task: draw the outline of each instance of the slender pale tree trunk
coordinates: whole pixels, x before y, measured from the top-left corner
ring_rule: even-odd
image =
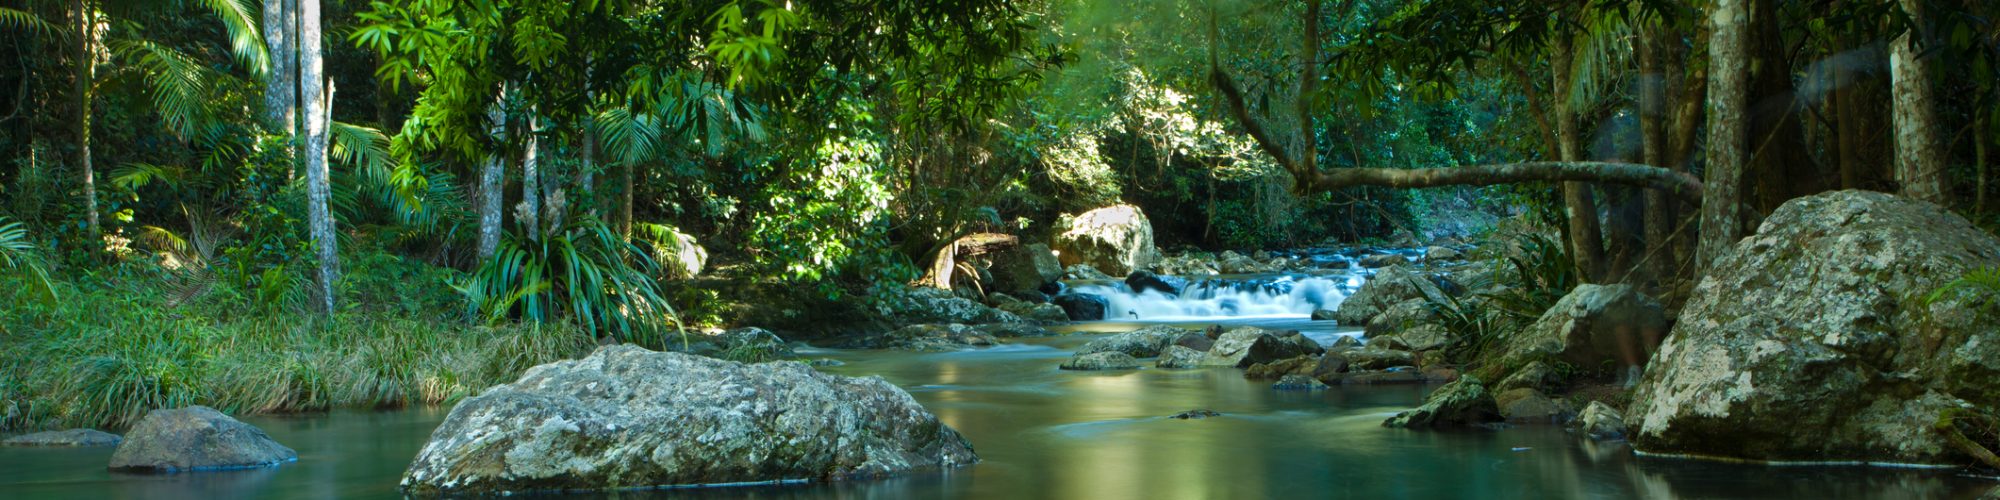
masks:
[[[1582,182],[1564,182],[1562,186],[1573,259],[1587,282],[1599,282],[1606,273],[1602,229],[1596,209],[1593,190],[1589,184]],[[1573,49],[1571,37],[1558,34],[1550,62],[1553,78],[1552,107],[1556,124],[1560,160],[1566,162],[1582,161],[1577,117],[1568,98],[1572,78],[1570,65]]]
[[[1749,64],[1745,43],[1749,34],[1748,10],[1744,0],[1717,0],[1708,16],[1711,27],[1707,124],[1708,132],[1705,190],[1702,202],[1700,240],[1697,252],[1698,267],[1705,271],[1741,237],[1741,221],[1738,211],[1741,184],[1748,148],[1748,124],[1744,115],[1748,94]]]
[[[524,135],[528,141],[522,157],[523,172],[523,200],[517,208],[517,216],[524,226],[530,241],[539,241],[541,234],[540,216],[541,208],[540,178],[538,168],[538,155],[539,149],[536,119],[532,117],[533,112],[531,109],[529,123]]]
[[[296,37],[296,18],[288,7],[288,0],[264,0],[262,33],[268,48],[270,65],[265,78],[264,112],[266,124],[275,132],[287,137],[293,137],[296,126],[298,77],[296,66],[296,50],[291,46]]]
[[[76,127],[84,192],[87,228],[94,240],[101,235],[98,199],[94,176],[91,121],[94,97],[95,67],[101,41],[101,32],[98,27],[94,2],[87,0],[80,0],[77,4],[76,18],[78,25],[78,46],[75,91],[79,109]]]
[[[1891,71],[1894,100],[1893,118],[1897,148],[1895,173],[1903,196],[1944,205],[1948,201],[1944,187],[1942,146],[1936,129],[1935,96],[1928,74],[1929,61],[1919,56],[1922,48],[1912,44],[1924,35],[1926,23],[1920,0],[1899,0],[1912,21],[1909,30],[1892,42]]]
[[[622,164],[622,187],[620,195],[621,199],[619,210],[620,214],[620,234],[629,240],[634,216],[633,212],[635,193],[635,178],[638,167],[636,162],[627,161]]]
[[[480,219],[478,245],[478,258],[482,263],[492,258],[496,252],[503,228],[504,206],[504,181],[507,137],[506,118],[503,108],[506,92],[504,85],[494,104],[489,108],[488,118],[491,123],[490,132],[502,146],[488,155],[482,165],[479,181],[479,209]]]
[[[328,135],[331,118],[331,108],[334,89],[325,76],[321,51],[323,42],[320,19],[320,0],[299,0],[299,18],[300,90],[305,106],[306,143],[304,164],[308,191],[308,222],[310,235],[317,249],[319,286],[323,311],[330,314],[336,310],[335,286],[339,272],[336,233],[329,207],[330,183],[327,156]]]

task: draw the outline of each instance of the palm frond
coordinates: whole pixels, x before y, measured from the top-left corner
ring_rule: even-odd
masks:
[[[0,216],[0,267],[25,271],[33,278],[32,282],[39,287],[37,296],[47,304],[52,304],[57,298],[57,293],[49,276],[48,270],[39,253],[39,249],[30,238],[23,224]]]
[[[269,56],[259,28],[258,11],[252,9],[252,4],[246,0],[196,0],[202,7],[211,12],[224,25],[229,41],[231,51],[237,60],[245,66],[253,77],[262,77],[269,69]]]
[[[1588,14],[1581,24],[1582,31],[1574,34],[1576,43],[1570,62],[1570,85],[1568,89],[1558,89],[1564,92],[1573,109],[1581,111],[1593,107],[1612,91],[1629,72],[1625,69],[1633,59],[1630,39],[1635,35],[1635,28],[1626,12],[1621,9],[1609,9]]]
[[[144,40],[121,39],[108,42],[106,46],[126,61],[129,67],[142,74],[156,109],[174,132],[184,137],[193,137],[214,123],[212,110],[208,107],[210,88],[208,83],[221,76],[192,57],[166,45]]]
[[[51,34],[61,37],[66,37],[68,32],[64,27],[48,22],[29,12],[12,8],[0,7],[0,27],[22,30],[29,33],[40,34]]]

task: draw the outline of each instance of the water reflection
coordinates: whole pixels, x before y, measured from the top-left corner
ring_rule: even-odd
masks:
[[[831,357],[847,363],[827,370],[848,375],[875,375],[899,385],[971,440],[984,462],[969,468],[876,481],[732,488],[620,492],[562,498],[751,498],[755,499],[1024,498],[1772,498],[1941,498],[1978,496],[1995,484],[1942,471],[1908,471],[1838,467],[1763,467],[1634,457],[1621,443],[1590,443],[1550,427],[1520,427],[1500,432],[1424,432],[1381,428],[1384,417],[1419,403],[1427,388],[1418,386],[1341,387],[1322,391],[1273,391],[1267,381],[1247,381],[1235,369],[1063,372],[1055,367],[1092,334],[1020,341],[991,349],[945,353],[814,351],[812,357]],[[0,498],[90,499],[119,498],[397,498],[396,480],[444,413],[433,409],[391,412],[338,412],[330,415],[247,419],[302,454],[299,463],[255,471],[169,476],[123,476],[104,472],[110,449],[0,449]],[[1259,326],[1301,330],[1324,342],[1347,332],[1296,317],[1256,319]],[[1176,421],[1165,416],[1199,407],[1223,413],[1221,417]],[[1121,331],[1142,325],[1098,323],[1075,329]]]

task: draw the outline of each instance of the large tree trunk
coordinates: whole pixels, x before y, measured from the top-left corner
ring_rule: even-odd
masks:
[[[262,33],[268,49],[270,65],[265,78],[264,111],[265,124],[271,127],[271,131],[286,137],[293,137],[296,126],[297,86],[296,52],[292,46],[296,33],[292,30],[296,28],[292,11],[287,8],[288,0],[264,0]]]
[[[1593,192],[1589,184],[1581,182],[1563,182],[1562,187],[1572,257],[1586,282],[1599,282],[1606,273],[1603,237]],[[1572,38],[1558,34],[1550,58],[1550,64],[1553,76],[1552,95],[1552,107],[1559,146],[1560,160],[1566,162],[1582,161],[1577,117],[1568,98],[1571,84],[1571,58],[1573,54]]]
[[[535,119],[531,117],[528,126],[523,135],[528,141],[522,157],[523,173],[523,200],[517,208],[517,216],[522,223],[530,241],[539,241],[541,234],[541,195],[539,181],[538,161],[539,145]]]
[[[1706,270],[1739,239],[1742,225],[1738,209],[1740,189],[1748,145],[1748,135],[1744,115],[1748,94],[1747,83],[1750,63],[1746,44],[1749,33],[1747,0],[1716,0],[1709,17],[1711,25],[1707,122],[1709,133],[1706,168],[1701,215],[1700,242],[1697,252],[1698,269]]]
[[[78,46],[75,90],[79,110],[76,130],[84,191],[87,229],[94,240],[101,236],[98,199],[94,176],[91,134],[92,105],[94,98],[95,66],[102,34],[97,28],[95,2],[83,0],[77,3],[76,18],[78,25]],[[92,242],[93,249],[102,242]]]
[[[491,124],[490,132],[501,146],[489,153],[482,164],[479,182],[479,211],[480,217],[477,259],[482,263],[492,258],[496,251],[503,231],[504,215],[504,178],[507,154],[505,146],[507,139],[506,117],[502,108],[506,92],[504,86],[495,102],[488,110],[488,118]]]
[[[327,150],[333,91],[330,81],[325,78],[321,53],[322,37],[320,18],[320,0],[299,0],[300,93],[304,96],[306,129],[305,166],[308,191],[308,222],[310,235],[317,249],[320,292],[323,311],[330,314],[336,310],[335,285],[338,279],[339,267],[335,229],[329,208],[330,190]]]
[[[1896,137],[1896,179],[1904,196],[1946,205],[1942,147],[1936,130],[1937,122],[1934,106],[1935,99],[1927,68],[1929,61],[1919,57],[1923,47],[1913,46],[1914,41],[1923,36],[1926,24],[1920,0],[1899,0],[1911,20],[1911,28],[1892,43],[1891,72],[1894,91],[1894,126]]]
[[[1671,170],[1677,167],[1666,158],[1669,147],[1666,124],[1670,111],[1667,101],[1667,81],[1679,75],[1668,75],[1660,63],[1665,28],[1655,26],[1648,28],[1634,39],[1633,48],[1637,56],[1641,78],[1639,88],[1639,120],[1641,133],[1642,163]],[[1676,261],[1672,247],[1668,242],[1674,223],[1672,205],[1675,201],[1659,190],[1645,190],[1644,195],[1643,218],[1644,238],[1650,272],[1655,276],[1667,276]]]

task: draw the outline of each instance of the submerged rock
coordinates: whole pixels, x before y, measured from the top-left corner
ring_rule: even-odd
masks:
[[[1175,345],[1178,340],[1189,334],[1200,335],[1194,331],[1165,325],[1154,325],[1133,331],[1116,334],[1092,340],[1077,349],[1077,354],[1084,354],[1106,352],[1121,352],[1136,358],[1149,358],[1159,356],[1168,346]]]
[[[1155,364],[1158,368],[1175,369],[1197,368],[1205,353],[1180,345],[1173,345],[1166,348]]]
[[[876,377],[856,378],[825,374],[795,362],[743,364],[621,345],[601,348],[584,359],[560,361],[531,368],[519,381],[494,387],[455,406],[406,471],[401,484],[412,496],[471,495],[558,490],[605,490],[638,487],[780,480],[834,480],[884,476],[914,470],[962,466],[978,461],[969,443],[900,389]]]
[[[1126,275],[1136,270],[1148,268],[1158,257],[1158,250],[1154,247],[1153,230],[1145,215],[1138,207],[1130,205],[1116,205],[1088,211],[1073,217],[1065,216],[1057,221],[1052,246],[1059,251],[1060,262],[1064,265],[1088,264],[1111,275]]]
[[[1579,416],[1580,429],[1585,435],[1594,440],[1620,440],[1625,438],[1627,427],[1622,414],[1604,403],[1597,401],[1592,401]]]
[[[1384,422],[1384,426],[1403,428],[1441,428],[1478,426],[1502,420],[1496,402],[1476,377],[1464,376],[1456,381],[1443,385],[1430,394],[1423,405],[1416,409],[1400,413]]]
[[[205,406],[192,406],[173,410],[153,410],[132,427],[111,457],[109,468],[114,471],[168,473],[186,471],[264,467],[297,460],[298,455],[295,451],[276,442],[260,429],[241,422]]]
[[[41,447],[82,447],[115,446],[121,444],[122,438],[117,435],[93,429],[67,429],[69,430],[39,432],[11,437],[0,442],[3,446]]]
[[[1074,321],[1092,321],[1103,320],[1109,307],[1109,301],[1104,297],[1093,294],[1065,294],[1054,297],[1051,302],[1064,310],[1068,319]]]
[[[1136,369],[1141,367],[1140,360],[1123,352],[1109,351],[1107,352],[1083,353],[1074,355],[1067,361],[1058,367],[1063,370],[1113,370]]]
[[[1203,409],[1196,409],[1178,413],[1170,416],[1169,418],[1186,420],[1193,419],[1200,419],[1221,416],[1222,414],[1213,410]]]
[[[1961,407],[2000,408],[2000,316],[2000,310],[1983,303],[1985,293],[1943,293],[1934,302],[1928,297],[1944,285],[1977,269],[2000,266],[2000,240],[1938,205],[1873,192],[1840,191],[1791,200],[1777,209],[1758,230],[1721,257],[1693,291],[1676,324],[1645,373],[1626,416],[1634,445],[1642,451],[1766,460],[1846,460],[1957,465],[1972,462],[1933,427],[1941,411]]]

